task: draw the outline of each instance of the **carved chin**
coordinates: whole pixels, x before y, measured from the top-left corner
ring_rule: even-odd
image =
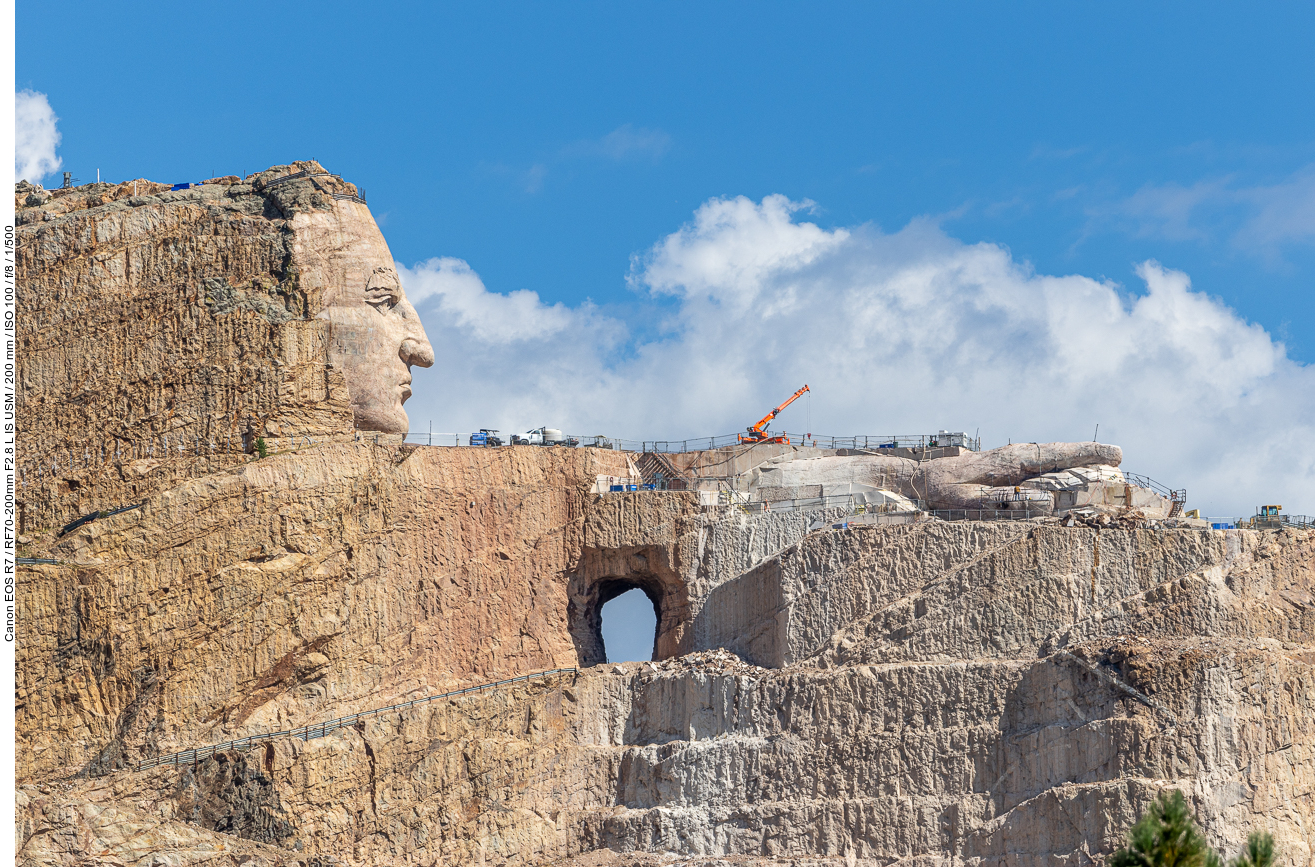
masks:
[[[385,405],[371,403],[369,404],[353,404],[354,422],[355,428],[359,430],[399,434],[406,434],[408,430],[409,418],[400,403]]]

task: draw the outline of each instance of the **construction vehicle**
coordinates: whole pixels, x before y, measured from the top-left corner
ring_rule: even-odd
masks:
[[[1283,519],[1281,515],[1282,505],[1263,505],[1258,508],[1256,516],[1251,520],[1251,528],[1256,529],[1280,529],[1283,525]]]
[[[471,446],[492,447],[498,447],[503,445],[502,439],[496,436],[498,430],[486,429],[482,429],[477,433],[471,434],[469,443]]]
[[[747,443],[753,444],[762,443],[788,443],[788,434],[783,433],[775,436],[769,436],[766,429],[770,422],[783,410],[805,393],[811,391],[806,383],[789,398],[770,412],[755,424],[746,428],[748,433],[739,435],[738,442],[742,444]]]
[[[525,436],[512,435],[512,445],[533,445],[578,447],[579,439],[564,435],[561,430],[542,427],[527,431]]]

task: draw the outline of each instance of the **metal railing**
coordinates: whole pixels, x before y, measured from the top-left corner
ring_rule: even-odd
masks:
[[[782,433],[771,435],[783,437],[790,445],[826,449],[848,449],[868,451],[878,454],[885,448],[927,449],[958,446],[974,451],[980,450],[980,438],[955,438],[953,445],[935,436],[894,435],[814,436]],[[667,441],[632,440],[601,435],[566,435],[566,445],[573,442],[579,447],[589,447],[623,451],[673,454],[700,451],[708,451],[742,445],[749,448],[753,443],[740,443],[738,433],[716,436]],[[409,444],[444,446],[469,446],[471,433],[408,432],[404,441]],[[510,437],[503,437],[505,443]]]
[[[325,172],[312,173],[307,171],[301,171],[292,174],[279,177],[266,183],[264,189],[286,182],[301,179],[311,179],[317,177],[331,177],[346,183],[341,176],[333,173]],[[366,200],[363,195],[363,190],[358,189],[359,195],[348,193],[330,193],[331,197],[336,200],[347,199],[363,204],[367,204]]]
[[[334,731],[351,726],[367,718],[394,711],[407,709],[441,700],[503,687],[537,678],[545,679],[560,674],[578,674],[578,668],[559,668],[486,683],[375,709],[320,723],[289,730],[252,735],[248,737],[143,760],[136,765],[136,770],[146,770],[167,765],[193,764],[223,751],[247,749],[283,738],[296,738],[306,741],[325,736]]]
[[[1039,512],[1029,512],[1025,510],[967,509],[951,509],[949,510],[929,510],[927,514],[946,521],[963,521],[1024,520],[1039,516]]]
[[[265,187],[267,189],[272,186],[291,181],[305,178],[307,179],[326,176],[335,178],[341,181],[343,179],[339,175],[327,172],[317,172],[313,173],[306,170],[305,170],[276,178],[266,182]]]
[[[918,520],[925,517],[939,519],[947,522],[968,521],[1019,521],[1037,517],[1036,513],[1019,510],[991,510],[987,509],[961,510],[923,510],[912,512],[906,511],[884,510],[869,507],[866,515],[888,515],[893,518],[902,517]],[[873,522],[854,521],[865,514],[861,507],[852,515],[847,515],[841,521],[830,524],[831,528],[844,529],[853,526],[875,526]]]
[[[1172,489],[1144,475],[1121,470],[1127,483],[1150,490],[1172,501],[1185,502],[1186,498],[1186,489]]]
[[[1300,529],[1315,529],[1315,517],[1303,515],[1295,515],[1281,514],[1268,516],[1256,515],[1245,518],[1222,518],[1214,517],[1206,519],[1212,523],[1231,523],[1234,529],[1279,529],[1283,528]]]
[[[748,514],[757,513],[806,511],[819,510],[831,508],[842,508],[852,511],[858,507],[852,494],[772,501],[734,502],[727,504]],[[872,510],[876,511],[877,507],[873,505]]]

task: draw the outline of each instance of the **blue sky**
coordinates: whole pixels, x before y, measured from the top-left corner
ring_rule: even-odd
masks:
[[[140,4],[123,6],[54,1],[18,3],[17,87],[44,93],[58,118],[59,158],[78,178],[194,180],[313,157],[363,187],[440,358],[416,375],[412,430],[526,429],[540,424],[638,439],[724,434],[745,426],[806,381],[814,387],[806,410],[788,409],[779,424],[826,434],[981,431],[985,443],[1100,437],[1125,446],[1125,467],[1189,490],[1189,499],[1211,514],[1247,514],[1261,501],[1315,514],[1315,301],[1308,287],[1315,270],[1315,64],[1308,46],[1315,11],[1304,5],[970,4],[891,8],[870,4]]]
[[[918,215],[934,215],[955,238],[1001,243],[1046,274],[1080,273],[1134,285],[1133,265],[1150,257],[1191,274],[1194,287],[1218,297],[1283,340],[1297,359],[1315,360],[1311,280],[1315,218],[1295,237],[1244,232],[1266,189],[1294,183],[1315,160],[1310,7],[1177,4],[968,4],[896,9],[870,4],[264,4],[98,4],[54,1],[18,5],[17,85],[46,93],[60,118],[61,158],[80,177],[185,179],[314,157],[363,186],[399,261],[451,255],[471,263],[493,292],[530,288],[547,301],[632,304],[624,279],[631,257],[680,224],[710,196],[780,194],[816,202],[820,226],[874,224],[893,231]]]

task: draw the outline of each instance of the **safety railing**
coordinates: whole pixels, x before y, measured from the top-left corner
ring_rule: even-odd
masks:
[[[894,503],[866,503],[859,500],[862,495],[844,494],[810,498],[802,498],[772,501],[737,501],[733,492],[718,492],[722,495],[717,507],[729,506],[746,513],[771,513],[805,511],[818,511],[830,509],[841,509],[852,515],[909,513]]]
[[[1278,529],[1282,528],[1303,529],[1315,529],[1315,517],[1303,515],[1295,515],[1281,514],[1279,515],[1255,515],[1244,518],[1207,518],[1212,524],[1228,522],[1233,526],[1226,527],[1216,527],[1216,529]]]
[[[1016,509],[1005,510],[989,509],[951,509],[949,510],[929,510],[927,514],[945,521],[985,521],[1024,520],[1034,517],[1039,513]]]
[[[344,180],[338,174],[323,172],[314,173],[307,171],[301,171],[271,180],[265,184],[264,189],[268,189],[273,186],[290,181],[302,179],[309,179],[317,177],[331,177],[340,181]],[[336,193],[330,194],[334,200],[347,199],[363,204],[367,204],[366,200],[363,195],[364,191],[358,188],[359,195],[348,193]]]
[[[853,495],[846,494],[818,497],[771,501],[756,501],[733,503],[734,507],[746,513],[755,513],[807,511],[835,508],[842,508],[851,511],[857,507]]]
[[[1168,499],[1185,501],[1186,490],[1178,490],[1172,489],[1146,476],[1132,472],[1122,471],[1125,480],[1130,484],[1150,490]]]
[[[395,711],[403,710],[442,700],[504,687],[535,679],[546,679],[559,674],[578,674],[578,668],[559,668],[482,684],[370,710],[348,716],[294,729],[252,735],[248,737],[143,760],[137,764],[136,770],[146,770],[167,765],[193,764],[223,751],[249,749],[278,739],[297,738],[305,741],[326,736],[333,731],[352,726],[368,718]]]
[[[987,488],[982,488],[981,501],[984,505],[990,503],[994,504],[1003,503],[1052,503],[1054,498],[1051,491],[1026,488],[1014,490],[997,490],[993,491]]]
[[[860,450],[880,454],[883,449],[906,449],[923,450],[937,448],[961,447],[974,451],[980,450],[980,438],[903,435],[880,435],[828,436],[800,434],[772,433],[771,439],[779,437],[794,446],[828,449]],[[559,446],[602,448],[612,450],[671,454],[713,450],[738,446],[750,447],[753,443],[741,442],[739,433],[716,436],[666,441],[635,440],[598,435],[565,435]],[[407,444],[442,446],[470,446],[472,433],[430,432],[409,432],[404,439]],[[509,444],[512,437],[498,434],[502,444]]]
[[[307,179],[326,176],[335,178],[341,181],[343,179],[339,175],[327,172],[311,172],[305,170],[276,178],[265,183],[265,189],[282,183],[300,179]]]
[[[1037,513],[1031,513],[1021,510],[999,510],[983,509],[961,510],[923,510],[911,512],[905,511],[874,509],[870,507],[865,514],[872,515],[886,515],[893,519],[906,518],[915,521],[922,518],[933,518],[949,522],[968,521],[1020,521],[1035,517]],[[841,521],[829,525],[835,529],[844,529],[854,526],[872,526],[874,522],[862,522],[864,512],[861,506],[854,514],[845,516]]]

